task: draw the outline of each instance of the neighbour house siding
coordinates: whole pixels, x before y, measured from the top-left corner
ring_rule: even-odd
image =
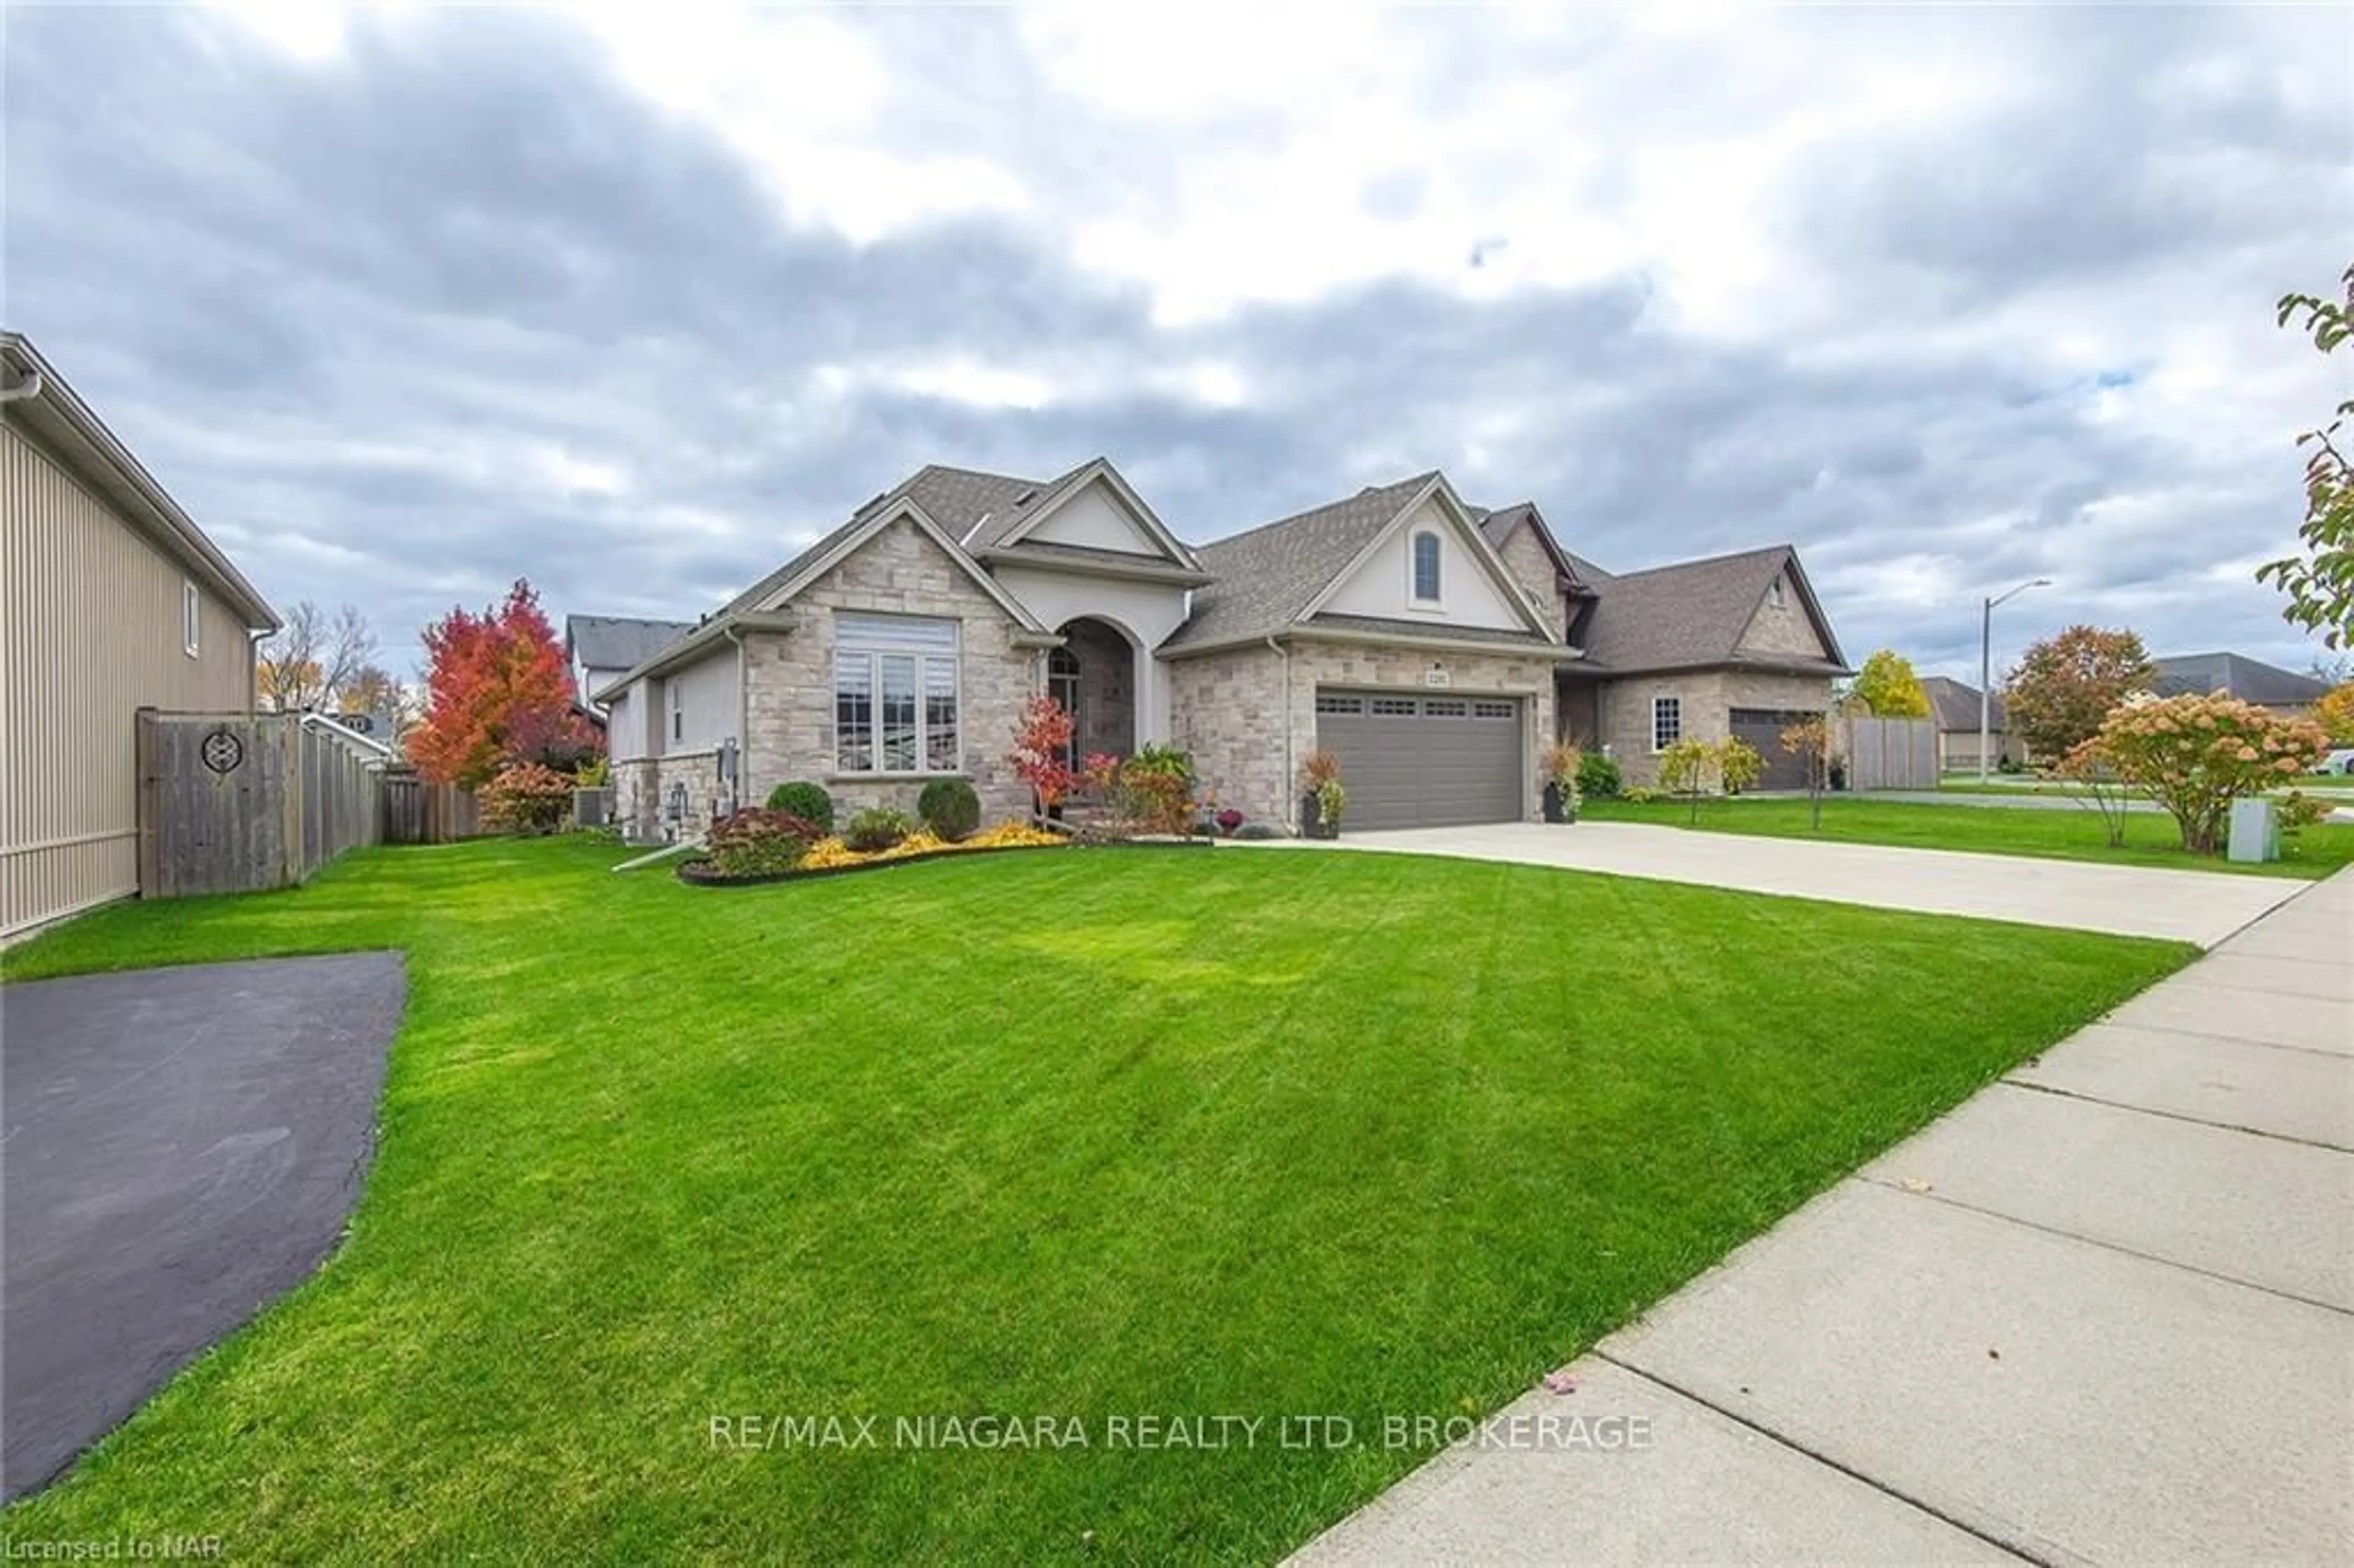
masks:
[[[0,426],[0,512],[6,519],[0,564],[0,937],[137,891],[134,712],[143,705],[178,711],[250,713],[254,693],[252,644],[240,617],[200,583],[199,655],[183,652],[183,586],[189,575],[20,429]]]
[[[1024,702],[1043,688],[1043,653],[1013,643],[1019,624],[929,537],[904,519],[893,523],[792,599],[790,608],[797,622],[790,633],[750,633],[745,640],[748,717],[745,739],[745,796],[760,800],[779,783],[803,778],[822,781],[835,798],[838,818],[870,804],[890,804],[913,814],[922,779],[870,779],[835,774],[833,743],[833,609],[951,619],[960,622],[959,744],[988,820],[1028,815],[1028,794],[1005,761]]]
[[[1503,656],[1297,640],[1290,642],[1288,660],[1271,650],[1241,651],[1172,662],[1180,745],[1192,751],[1204,786],[1221,805],[1291,831],[1297,828],[1297,769],[1316,743],[1315,694],[1320,686],[1430,692],[1426,681],[1435,658],[1447,672],[1447,695],[1502,695],[1525,699],[1522,755],[1532,758],[1554,724],[1552,662]],[[1533,770],[1521,784],[1523,814],[1533,819],[1541,810]]]
[[[1731,669],[1675,671],[1608,682],[1600,693],[1601,736],[1628,784],[1656,785],[1659,760],[1651,749],[1652,699],[1659,694],[1679,696],[1682,705],[1681,734],[1713,742],[1730,735],[1730,710],[1739,708],[1819,712],[1828,706],[1830,686],[1826,677],[1781,674]]]
[[[1330,612],[1429,621],[1437,627],[1525,630],[1525,622],[1472,551],[1464,535],[1435,499],[1425,503],[1403,526],[1391,533],[1321,608]],[[1444,609],[1417,607],[1411,599],[1409,561],[1413,536],[1425,531],[1437,533],[1441,541],[1441,590]]]
[[[1780,580],[1784,590],[1782,603],[1777,608],[1769,597],[1758,608],[1738,645],[1744,652],[1787,655],[1825,660],[1830,656],[1802,606],[1795,587],[1785,575]]]
[[[1565,636],[1567,624],[1567,600],[1559,585],[1553,559],[1535,535],[1533,524],[1523,521],[1513,528],[1499,552],[1526,589],[1555,636]]]

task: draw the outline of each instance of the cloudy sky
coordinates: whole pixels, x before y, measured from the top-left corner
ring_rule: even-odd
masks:
[[[2035,575],[2056,579],[2001,613],[1998,655],[2073,620],[2137,627],[2159,652],[2232,647],[2302,669],[2313,654],[2250,570],[2289,543],[2302,505],[2293,437],[2344,392],[2347,376],[2272,323],[2281,291],[2329,288],[2354,249],[2354,12],[2079,9],[1281,10],[714,10],[683,4],[364,11],[299,0],[225,7],[5,6],[5,321],[32,337],[270,597],[359,602],[405,668],[424,619],[528,574],[554,609],[690,616],[710,607],[927,460],[1039,476],[1108,453],[1179,534],[1201,541],[1432,465],[1485,504],[1533,497],[1568,546],[1616,570],[1784,540],[1798,544],[1851,657],[1893,643],[1928,670],[1975,675],[1978,597]]]

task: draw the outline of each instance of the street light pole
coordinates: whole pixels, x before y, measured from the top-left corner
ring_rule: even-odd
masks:
[[[2051,585],[2051,579],[2039,578],[2019,584],[2002,594],[1982,599],[1980,712],[1978,762],[1979,782],[1988,782],[1990,775],[1988,752],[1990,746],[1990,670],[1991,613],[1993,609],[2029,588]]]

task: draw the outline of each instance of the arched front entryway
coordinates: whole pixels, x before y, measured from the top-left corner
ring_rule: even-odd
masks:
[[[1057,630],[1066,641],[1048,655],[1048,693],[1074,715],[1073,766],[1096,753],[1130,756],[1137,747],[1137,689],[1138,649],[1119,629],[1106,621],[1088,617],[1071,620]]]

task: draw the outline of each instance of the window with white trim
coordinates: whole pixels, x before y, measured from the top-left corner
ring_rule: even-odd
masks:
[[[1769,607],[1777,610],[1783,609],[1785,605],[1784,578],[1778,573],[1771,581],[1767,593],[1767,603]]]
[[[1652,706],[1652,751],[1663,751],[1681,737],[1681,697],[1671,695],[1654,696]]]
[[[1416,604],[1435,605],[1441,601],[1441,539],[1436,532],[1422,530],[1414,535],[1411,543],[1412,598]]]
[[[183,637],[184,652],[187,657],[197,658],[200,652],[201,598],[197,586],[191,579],[183,579]]]
[[[834,616],[835,769],[843,773],[914,774],[959,771],[959,629],[957,621],[899,617],[841,614]]]
[[[664,682],[667,697],[671,742],[683,742],[684,735],[684,686],[682,678],[673,676]]]

